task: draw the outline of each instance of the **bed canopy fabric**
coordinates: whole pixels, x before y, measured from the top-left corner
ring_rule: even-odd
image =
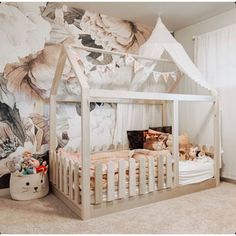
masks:
[[[199,85],[211,92],[214,96],[216,94],[216,90],[209,84],[205,80],[198,69],[193,63],[185,51],[182,45],[176,41],[176,40],[171,34],[163,23],[159,17],[157,23],[150,37],[140,48],[139,53],[140,55],[156,59],[162,59],[164,54],[166,51],[168,55],[173,61],[180,70],[190,79],[194,81]]]

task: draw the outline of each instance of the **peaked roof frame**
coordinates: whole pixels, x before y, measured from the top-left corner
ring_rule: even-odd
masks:
[[[177,84],[178,84],[179,80],[178,80],[169,88],[168,88],[166,93],[152,92],[145,92],[125,91],[115,90],[116,92],[115,94],[113,90],[95,89],[91,89],[87,81],[88,79],[86,75],[83,72],[81,65],[73,53],[73,50],[76,49],[85,50],[91,52],[98,52],[107,54],[111,54],[124,56],[129,55],[136,59],[143,59],[153,61],[159,61],[169,63],[176,63],[169,60],[156,58],[157,59],[150,58],[143,56],[133,54],[129,54],[120,52],[115,52],[106,50],[87,47],[82,47],[76,44],[70,45],[65,44],[61,46],[61,51],[54,78],[50,94],[58,97],[58,100],[72,102],[74,99],[76,103],[80,100],[79,96],[61,96],[57,95],[58,88],[60,79],[64,68],[66,59],[68,59],[79,81],[82,93],[85,90],[89,90],[90,98],[90,102],[112,102],[116,103],[119,99],[119,101],[123,100],[124,103],[132,101],[132,103],[148,103],[148,101],[160,101],[164,100],[169,101],[173,100],[184,101],[206,101],[210,102],[216,100],[216,92],[211,95],[203,95],[181,94],[177,94],[173,93]]]

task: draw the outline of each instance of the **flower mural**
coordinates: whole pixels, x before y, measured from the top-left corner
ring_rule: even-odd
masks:
[[[66,6],[61,3],[0,3],[0,34],[1,39],[0,52],[1,53],[0,66],[0,177],[9,173],[5,164],[9,154],[15,151],[17,147],[26,147],[35,153],[44,155],[48,150],[49,134],[48,111],[47,99],[49,98],[50,90],[56,67],[57,61],[62,43],[75,42],[79,45],[110,50],[137,53],[140,45],[144,43],[151,33],[151,28],[136,23],[96,13],[89,12],[78,8]],[[73,125],[80,119],[80,106],[78,105],[68,109],[58,110],[58,145],[64,146],[78,138],[74,133]],[[60,91],[69,94],[78,94],[80,91],[78,82],[71,70],[71,65],[67,61],[60,86]],[[115,58],[91,52],[83,56],[85,64],[88,62],[94,65],[106,65],[112,63]],[[99,121],[99,110],[103,104],[91,104],[91,112],[95,113],[94,120]],[[0,178],[0,188],[7,187],[9,178]],[[108,106],[106,117],[108,124],[110,117],[112,106]],[[95,122],[97,130],[102,127],[97,127],[99,122]]]

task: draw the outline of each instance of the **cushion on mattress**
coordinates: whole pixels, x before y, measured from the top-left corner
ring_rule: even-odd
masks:
[[[170,133],[165,133],[149,129],[145,136],[144,144],[144,148],[151,150],[162,150],[167,148],[167,142],[169,134]]]
[[[127,131],[127,136],[129,143],[129,148],[130,150],[137,149],[141,149],[143,148],[144,138],[146,134],[149,131],[147,130],[130,130],[132,131]]]
[[[159,127],[149,127],[149,129],[150,129],[161,132],[166,133],[172,134],[172,126],[163,126]]]

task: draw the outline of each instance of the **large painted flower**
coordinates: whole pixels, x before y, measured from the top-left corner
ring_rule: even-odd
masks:
[[[73,7],[68,7],[60,3],[49,3],[44,10],[43,17],[48,19],[55,20],[57,13],[60,8],[63,15],[64,20],[67,24],[76,26],[79,29],[78,34],[78,38],[82,45],[90,47],[129,52],[137,53],[139,48],[149,37],[151,32],[151,28],[140,24],[134,23],[130,21],[120,19],[108,16],[101,14],[85,11],[81,9]]]
[[[1,37],[0,52],[1,56],[0,61],[0,72],[3,72],[4,68],[7,63],[11,63],[18,62],[18,58],[28,56],[29,54],[33,54],[43,49],[46,41],[49,37],[50,30],[51,28],[49,23],[42,18],[38,5],[34,7],[28,3],[21,3],[18,9],[17,3],[15,3],[11,6],[1,3],[0,6],[0,39]],[[35,9],[39,9],[36,12]],[[29,12],[30,7],[31,11]]]
[[[49,97],[50,90],[56,67],[60,51],[60,45],[50,45],[45,47],[45,49],[35,55],[31,55],[22,59],[21,58],[19,63],[12,64],[8,64],[5,68],[4,75],[7,80],[7,89],[14,94],[17,100],[23,100],[28,103],[34,100],[44,99]]]
[[[133,53],[137,52],[140,46],[146,41],[149,36],[151,31],[148,27],[128,21],[100,14],[90,12],[86,11],[81,20],[80,25],[81,28],[84,33],[89,34],[94,41],[96,45],[101,45],[104,49],[111,50],[123,51],[128,52],[133,52]]]

